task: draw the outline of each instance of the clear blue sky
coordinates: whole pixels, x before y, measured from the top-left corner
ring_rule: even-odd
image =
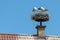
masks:
[[[13,33],[17,34],[15,33],[22,34],[36,34],[36,30],[35,27],[38,23],[34,21],[31,19],[31,15],[34,13],[32,11],[33,7],[37,6],[35,7],[41,7],[42,6],[48,9],[48,12],[50,16],[50,18],[49,22],[44,23],[44,25],[48,26],[46,28],[46,34],[49,35],[60,35],[60,0],[0,0],[0,33]]]

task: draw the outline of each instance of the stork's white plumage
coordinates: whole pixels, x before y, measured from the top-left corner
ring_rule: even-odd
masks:
[[[45,8],[43,7],[39,8],[43,11],[45,11]]]
[[[35,7],[34,6],[33,11],[37,11],[38,9],[39,8]]]

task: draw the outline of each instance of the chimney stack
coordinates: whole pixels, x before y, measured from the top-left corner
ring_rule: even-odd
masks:
[[[37,32],[38,37],[42,37],[45,36],[45,30],[46,26],[36,26]]]

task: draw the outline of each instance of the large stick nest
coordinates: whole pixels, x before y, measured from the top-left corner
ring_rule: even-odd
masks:
[[[47,14],[43,14],[37,13],[39,14],[34,14],[32,15],[32,19],[39,22],[44,22],[49,20],[49,15]]]

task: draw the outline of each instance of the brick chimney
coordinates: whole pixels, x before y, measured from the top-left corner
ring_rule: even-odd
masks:
[[[40,37],[44,37],[45,35],[45,30],[46,26],[36,26],[37,31],[37,35]]]
[[[39,40],[46,40],[45,34],[45,30],[46,26],[36,26],[37,32],[37,33]]]

